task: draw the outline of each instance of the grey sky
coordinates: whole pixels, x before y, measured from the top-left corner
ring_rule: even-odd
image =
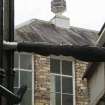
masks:
[[[69,17],[70,17],[70,25],[78,27],[86,28],[96,30],[100,30],[101,27],[105,21],[105,0],[66,0],[67,2],[67,11],[63,14],[65,15]],[[51,0],[15,0],[15,19],[16,25],[22,23],[31,19],[36,19],[34,18],[38,19],[45,20],[49,20],[55,15],[49,10],[51,10],[50,8],[50,4]]]

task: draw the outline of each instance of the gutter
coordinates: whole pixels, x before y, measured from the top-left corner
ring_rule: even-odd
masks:
[[[5,50],[12,50],[20,52],[32,52],[45,56],[54,55],[58,56],[60,55],[67,56],[71,56],[79,60],[85,61],[88,62],[101,62],[105,61],[105,47],[88,46],[78,46],[74,45],[76,46],[70,45],[61,45],[47,44],[27,42],[8,42],[4,41],[3,44],[4,51]]]

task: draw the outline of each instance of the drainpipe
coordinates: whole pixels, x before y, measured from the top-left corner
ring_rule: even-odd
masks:
[[[0,84],[2,84],[3,76],[3,56],[2,58],[3,54],[3,0],[0,0]],[[2,99],[0,95],[0,105],[2,105]]]
[[[10,42],[13,41],[14,41],[14,0],[4,0],[4,32],[3,39]],[[12,50],[8,50],[10,51],[4,51],[3,54],[3,68],[5,69],[6,75],[4,82],[5,82],[5,87],[11,91],[13,92],[13,88],[14,74],[13,67],[14,69],[14,51]],[[7,102],[3,105],[11,105],[10,101],[12,100],[4,99],[7,100],[4,102]]]

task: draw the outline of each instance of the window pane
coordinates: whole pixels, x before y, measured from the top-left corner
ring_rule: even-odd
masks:
[[[21,54],[20,57],[20,68],[23,69],[32,69],[32,56],[27,54]]]
[[[20,105],[32,105],[32,91],[31,90],[27,90],[24,96]]]
[[[60,74],[60,61],[55,59],[51,59],[50,61],[51,65],[50,64],[51,70],[51,72],[54,73]]]
[[[19,58],[18,53],[15,53],[14,56],[14,67],[17,68],[18,68]]]
[[[31,89],[32,87],[32,73],[31,72],[21,71],[20,74],[20,85],[27,85],[27,87]]]
[[[51,101],[50,99],[51,103],[50,101],[51,105],[61,105],[61,94],[55,93],[51,93]]]
[[[51,92],[60,92],[61,90],[60,79],[62,78],[60,76],[54,75],[52,73],[51,78]]]
[[[72,94],[73,92],[72,79],[73,78],[63,77],[62,75],[62,92],[65,93]]]
[[[72,62],[68,61],[62,61],[62,74],[65,75],[72,75]]]
[[[60,94],[56,94],[56,105],[61,105],[61,95]]]
[[[18,87],[19,83],[18,85],[19,79],[19,71],[17,69],[15,72],[15,78],[14,83],[14,87]]]
[[[62,105],[73,105],[73,96],[71,95],[62,94]]]

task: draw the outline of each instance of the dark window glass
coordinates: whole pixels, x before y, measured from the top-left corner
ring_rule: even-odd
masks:
[[[61,87],[60,82],[61,78],[60,80],[61,77],[56,75],[51,75],[51,92],[60,92],[61,91]]]
[[[18,87],[19,83],[18,85],[19,79],[19,71],[17,69],[15,72],[15,78],[14,83],[14,87]]]
[[[55,81],[56,92],[60,92],[61,90],[61,88],[60,79],[61,81],[60,76],[55,76],[55,79],[56,83]]]
[[[20,105],[32,105],[32,91],[31,90],[27,90],[24,96]]]
[[[73,78],[63,77],[62,75],[62,93],[65,93],[72,94],[73,92],[72,79]]]
[[[56,94],[55,101],[56,99],[56,105],[61,105],[61,94]],[[66,105],[66,104],[65,103],[65,105]]]
[[[21,54],[20,57],[20,68],[23,69],[32,69],[32,56],[27,54]]]
[[[32,88],[32,73],[31,72],[21,71],[20,72],[20,85],[27,85],[28,88]]]
[[[61,105],[61,94],[59,93],[51,93],[50,102],[51,100],[51,105]]]
[[[19,64],[18,66],[19,58],[18,53],[15,53],[14,56],[14,67],[17,68],[18,68]]]
[[[62,94],[62,105],[73,105],[73,96],[71,95]]]
[[[62,74],[65,75],[72,75],[72,62],[68,61],[62,61]]]
[[[51,68],[51,72],[54,73],[60,74],[60,61],[55,59],[51,59],[50,64],[51,62],[50,66]]]

